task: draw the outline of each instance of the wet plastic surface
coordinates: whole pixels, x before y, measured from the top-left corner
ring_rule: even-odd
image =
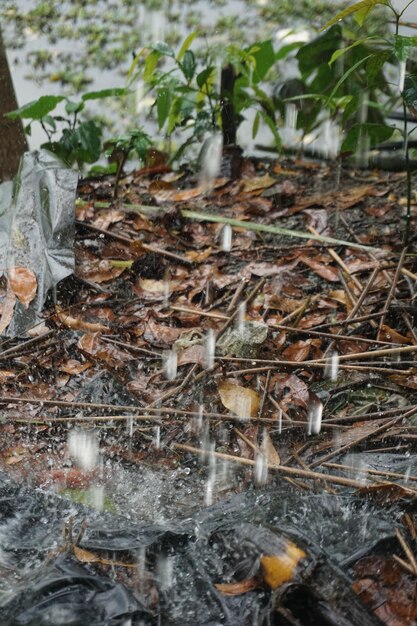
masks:
[[[311,616],[302,625],[379,624],[350,589],[350,583],[336,563],[347,559],[356,551],[367,552],[384,537],[392,536],[395,519],[391,512],[375,511],[370,504],[350,497],[314,495],[304,498],[285,486],[233,496],[227,501],[198,511],[191,517],[157,524],[92,510],[43,491],[19,488],[0,472],[0,565],[1,569],[0,623],[5,626],[24,625],[139,624],[206,625],[287,624],[278,610],[296,612],[303,605],[302,614]],[[80,543],[83,549],[105,554],[118,561],[127,555],[157,590],[157,602],[150,603],[150,593],[137,586],[130,590],[113,577],[111,567],[104,575],[89,564],[80,564],[71,553],[51,555],[62,543],[61,531],[69,516],[73,517],[75,532],[87,519],[87,529]],[[306,562],[291,582],[274,592],[262,585],[239,596],[226,596],[217,589],[216,583],[238,581],[259,573],[259,559],[262,554],[277,554],[288,539],[297,543],[308,555]]]
[[[70,275],[74,269],[74,213],[78,174],[64,165],[56,156],[45,150],[24,153],[18,173],[13,183],[7,182],[0,185],[0,277],[6,269],[23,268],[31,270],[35,273],[37,281],[37,293],[27,309],[20,302],[16,303],[13,318],[6,331],[9,336],[22,335],[38,322],[48,291],[64,278]]]

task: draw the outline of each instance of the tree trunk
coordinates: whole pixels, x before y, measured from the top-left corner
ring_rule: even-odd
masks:
[[[16,174],[18,169],[20,158],[24,152],[28,150],[28,147],[21,120],[11,120],[4,116],[7,113],[18,107],[5,49],[0,31],[0,181],[9,180]]]

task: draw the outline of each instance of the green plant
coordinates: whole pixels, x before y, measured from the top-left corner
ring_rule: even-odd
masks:
[[[192,32],[184,41],[177,53],[166,43],[157,43],[150,47],[142,50],[135,58],[129,71],[129,79],[131,83],[136,80],[142,80],[155,99],[152,109],[155,113],[159,129],[164,131],[170,139],[176,130],[183,129],[181,143],[172,160],[178,160],[190,145],[203,139],[205,133],[212,133],[220,130],[225,134],[224,110],[228,108],[229,118],[236,127],[243,118],[243,112],[250,108],[257,109],[252,129],[255,137],[261,120],[268,124],[278,146],[282,143],[276,127],[275,112],[272,100],[261,86],[271,68],[275,62],[275,53],[270,40],[257,43],[244,49],[230,44],[220,51],[210,47],[201,60],[190,48],[199,32]],[[228,138],[224,137],[226,143],[232,143]]]
[[[109,97],[118,97],[126,95],[126,88],[116,88],[85,93],[79,101],[74,101],[65,96],[55,95],[44,95],[37,100],[29,103],[6,115],[11,119],[20,118],[28,121],[25,128],[27,134],[31,135],[31,127],[34,122],[38,122],[42,127],[47,137],[47,141],[41,147],[54,152],[70,166],[77,164],[79,168],[86,164],[93,163],[99,159],[102,153],[102,127],[93,120],[80,121],[79,116],[84,111],[86,102]],[[63,103],[66,116],[55,113],[56,108]]]
[[[153,143],[149,135],[141,128],[137,128],[129,131],[125,134],[112,138],[106,142],[106,149],[105,154],[111,161],[116,163],[116,176],[114,190],[114,197],[117,198],[119,181],[125,164],[128,159],[136,156],[141,161],[145,163],[147,158],[148,152]]]
[[[417,107],[417,75],[409,70],[412,65],[411,53],[417,46],[417,37],[401,35],[399,31],[401,19],[407,9],[416,0],[410,0],[402,11],[397,11],[390,0],[361,0],[341,11],[324,25],[323,30],[328,29],[329,34],[340,21],[352,15],[361,28],[372,15],[378,5],[390,10],[394,17],[395,31],[392,35],[381,38],[377,46],[371,46],[363,56],[341,76],[328,99],[337,97],[339,88],[347,84],[352,72],[362,66],[364,70],[364,88],[370,89],[377,88],[381,89],[381,85],[384,80],[384,70],[387,64],[395,65],[399,70],[399,80],[394,85],[390,84],[390,94],[384,101],[371,103],[375,108],[384,111],[392,109],[401,102],[404,121],[402,130],[407,178],[407,209],[404,233],[404,246],[408,247],[411,215],[411,172],[409,158],[409,133],[407,119],[407,108],[414,112]],[[383,124],[373,126],[367,122],[359,120],[348,132],[341,148],[352,150],[357,149],[363,136],[367,137],[370,145],[385,139],[392,134],[393,128]],[[370,36],[362,39],[357,39],[344,48],[333,53],[330,64],[343,55],[350,54],[352,50],[369,45]],[[358,96],[351,91],[348,104],[354,111],[358,107],[351,104],[358,102]]]

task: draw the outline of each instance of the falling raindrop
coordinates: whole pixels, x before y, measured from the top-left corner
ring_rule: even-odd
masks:
[[[229,224],[225,224],[222,230],[221,235],[221,244],[222,250],[226,252],[230,252],[232,248],[232,228]]]
[[[309,400],[307,408],[307,431],[308,435],[315,435],[320,434],[323,409],[323,405],[317,396],[310,391]]]
[[[236,400],[236,413],[238,417],[242,420],[250,420],[251,404],[251,398],[247,396],[243,395],[239,395]]]
[[[175,380],[177,373],[177,352],[170,350],[172,351],[165,351],[163,354],[163,366],[165,377],[169,380]]]
[[[213,501],[213,491],[214,481],[213,477],[209,477],[205,485],[205,496],[204,501],[206,506],[208,506],[212,505]]]
[[[215,335],[212,329],[208,329],[205,345],[205,352],[204,354],[205,358],[204,360],[206,369],[212,369],[214,366],[215,354],[215,350],[216,340]]]
[[[278,412],[278,434],[281,434],[282,430],[282,409],[280,408]]]
[[[153,445],[155,449],[159,450],[160,448],[160,426],[156,426],[154,430],[154,434]]]
[[[246,310],[246,304],[247,303],[243,302],[239,305],[237,319],[237,328],[240,333],[241,333],[245,330]]]
[[[217,177],[220,171],[222,158],[223,142],[222,134],[218,132],[215,132],[206,139],[202,147],[199,158],[200,164],[200,182],[206,192],[210,191],[213,187],[215,178]]]
[[[333,382],[337,380],[339,367],[339,356],[337,352],[333,352],[331,355],[326,358],[326,362],[324,370],[324,376],[328,378]]]
[[[401,94],[402,93],[404,89],[404,85],[406,69],[406,62],[404,61],[400,61],[399,65],[399,69],[398,88]]]

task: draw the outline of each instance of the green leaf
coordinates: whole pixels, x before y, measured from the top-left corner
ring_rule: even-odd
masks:
[[[156,68],[161,55],[158,51],[152,51],[146,58],[144,66],[143,78],[147,83],[153,76],[154,72]]]
[[[157,42],[151,45],[152,50],[157,52],[161,55],[166,56],[173,58],[175,58],[175,56],[174,51],[170,45],[165,42],[160,41],[162,42]]]
[[[407,106],[412,106],[413,108],[417,108],[417,75],[409,75],[411,74],[405,76],[404,84],[403,97],[404,101]]]
[[[366,61],[374,55],[369,55],[361,59],[347,70],[339,80],[328,97],[326,103],[326,107],[334,96],[337,92],[339,88],[356,69]]]
[[[276,61],[276,57],[271,40],[267,40],[256,44],[247,49],[248,54],[252,56],[255,60],[255,65],[252,78],[253,82],[257,83],[264,79],[266,75]]]
[[[410,54],[411,48],[417,45],[417,37],[408,37],[400,35],[394,35],[394,45],[395,53],[399,61],[403,61],[403,62],[407,60]]]
[[[389,0],[362,0],[354,4],[338,13],[338,14],[326,23],[321,29],[322,31],[339,22],[349,15],[360,12],[360,13],[363,18],[362,23],[365,18],[368,14],[371,9],[378,5],[390,6]]]
[[[209,66],[197,75],[196,80],[198,86],[202,91],[203,86],[209,83],[209,79],[210,79],[215,69],[213,66]]]
[[[268,127],[272,133],[273,134],[277,149],[280,150],[282,149],[282,141],[280,135],[278,131],[275,123],[271,118],[265,111],[261,110],[259,112],[264,122]]]
[[[68,114],[78,113],[84,109],[84,105],[83,102],[77,102],[67,101],[65,105],[65,109]]]
[[[128,91],[126,88],[109,88],[85,93],[82,97],[82,101],[101,99],[109,97],[118,97],[127,95]]]
[[[389,139],[395,131],[394,127],[378,124],[364,123],[362,124],[355,124],[349,131],[342,144],[341,149],[342,152],[353,152],[361,145],[361,141],[366,138],[368,147],[372,148],[381,143]]]
[[[369,87],[375,86],[380,80],[384,81],[384,77],[382,73],[382,69],[386,62],[391,58],[392,52],[388,50],[384,50],[376,53],[371,56],[366,65],[366,74],[368,86]]]
[[[59,103],[66,99],[64,96],[46,95],[48,96],[42,96],[37,100],[29,103],[11,112],[6,114],[6,117],[13,119],[19,118],[39,120],[56,108]]]
[[[100,127],[93,121],[88,121],[80,123],[74,134],[75,139],[79,142],[79,147],[81,148],[80,155],[84,162],[91,163],[99,159],[101,151],[101,136],[102,132]]]
[[[252,139],[254,139],[257,135],[259,129],[260,121],[260,115],[259,111],[258,111],[255,116],[252,128]]]
[[[275,60],[277,61],[282,60],[288,56],[294,49],[298,49],[303,46],[305,42],[301,41],[299,42],[293,42],[285,45],[280,48],[275,54]]]
[[[300,48],[296,55],[300,70],[304,77],[316,71],[320,66],[329,62],[335,50],[339,49],[343,41],[341,26],[337,24],[321,35],[312,41],[306,44]]]
[[[177,61],[179,64],[182,60],[186,51],[187,51],[193,42],[195,38],[199,35],[199,31],[193,31],[185,38],[179,51],[177,57]]]
[[[348,46],[343,48],[340,48],[333,53],[331,58],[328,64],[331,66],[335,61],[347,52],[353,48],[364,43],[365,42],[376,38],[374,37],[368,37],[360,39],[359,39],[355,41],[355,42]]]
[[[157,110],[157,116],[159,128],[160,129],[163,127],[168,117],[171,103],[171,93],[169,89],[165,87],[161,87],[157,92],[156,104]]]
[[[184,54],[183,61],[180,65],[180,67],[187,81],[190,82],[194,75],[196,67],[196,62],[194,53],[190,50],[186,50]]]

